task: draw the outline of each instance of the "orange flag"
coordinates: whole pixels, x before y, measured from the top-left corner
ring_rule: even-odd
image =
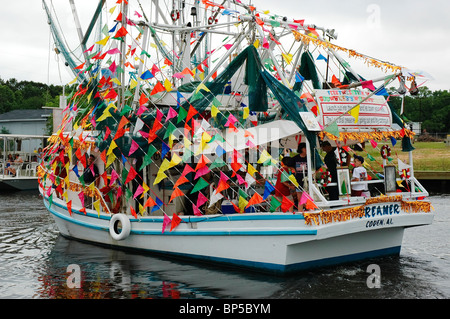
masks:
[[[137,216],[136,211],[132,208],[134,207],[130,206],[130,211],[133,217],[136,218],[137,218]]]
[[[177,197],[185,195],[184,194],[177,186],[176,188],[173,192],[170,198],[169,203],[174,199]]]
[[[263,198],[259,193],[255,192],[255,193],[249,201],[246,207],[247,208],[253,205],[259,204],[260,203],[264,201]]]
[[[150,197],[149,197],[144,206],[144,208],[148,207],[152,207],[158,204]]]
[[[173,188],[190,181],[184,176],[181,176],[174,185]]]

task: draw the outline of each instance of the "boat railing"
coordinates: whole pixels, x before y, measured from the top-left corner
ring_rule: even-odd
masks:
[[[108,205],[103,197],[102,193],[95,185],[93,186],[94,190],[94,191],[97,195],[98,199],[101,201],[102,205],[100,205],[103,211],[107,210],[106,211],[107,214],[111,214],[111,211]],[[75,182],[69,179],[69,185],[65,185],[65,190],[70,190],[74,188],[83,190],[83,192],[90,187],[83,186],[81,183]],[[47,169],[44,165],[38,165],[41,169],[48,174],[54,174],[52,171]],[[92,201],[89,206],[90,206],[90,209],[94,209],[93,205],[94,201]],[[92,197],[94,196],[90,196],[88,197]],[[85,205],[86,207],[86,202]]]

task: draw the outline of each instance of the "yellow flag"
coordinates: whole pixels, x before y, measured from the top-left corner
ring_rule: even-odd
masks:
[[[103,46],[107,43],[108,39],[109,41],[110,36],[108,36],[103,39],[95,43]]]
[[[253,45],[254,45],[255,48],[258,49],[260,44],[260,43],[259,39],[256,39],[256,40]]]
[[[191,146],[189,145],[193,145],[192,144],[186,137],[182,138],[184,139],[184,147],[187,149]]]
[[[120,80],[118,78],[114,78],[112,79],[111,80],[111,81],[120,86],[121,84]]]
[[[246,205],[247,207],[248,202],[244,197],[240,196],[239,198],[239,202],[238,204],[240,211],[240,213],[244,213],[245,209]]]
[[[109,109],[105,109],[105,110],[101,116],[97,119],[97,122],[101,122],[102,121],[108,117],[111,117],[112,116],[109,111]]]
[[[266,151],[268,150],[264,150],[261,155],[260,158],[257,163],[260,164],[262,164],[266,162],[267,160],[272,159],[271,155]]]
[[[159,172],[163,172],[170,168],[170,163],[166,157],[161,164],[160,166],[158,174],[159,174]]]
[[[98,217],[100,217],[100,200],[98,200],[94,202],[93,205],[98,214]]]
[[[172,90],[172,83],[167,79],[165,79],[164,82],[164,86],[167,92],[173,91]]]
[[[258,172],[257,171],[250,163],[248,163],[248,167],[247,170],[249,174],[253,177],[254,173]]]
[[[95,189],[95,183],[93,182],[87,187],[93,192],[95,192],[96,187]]]
[[[215,118],[220,111],[219,110],[216,106],[213,105],[211,108],[211,116]]]
[[[110,145],[108,150],[107,155],[110,155],[117,146],[117,145],[114,140],[113,140]]]
[[[139,211],[142,217],[143,215],[144,217],[144,212],[145,210],[143,206],[139,203]]]
[[[179,164],[182,160],[178,155],[174,153],[173,155],[172,153],[172,158],[170,162],[170,168],[175,166]]]
[[[132,79],[130,82],[130,89],[134,89],[137,85],[138,84],[136,80]]]
[[[70,85],[75,83],[77,79],[77,77],[75,77],[72,81],[68,83]]]
[[[282,53],[282,55],[285,60],[288,64],[292,64],[291,63],[293,56],[292,54],[288,54]]]
[[[289,175],[289,180],[297,187],[299,187],[299,183],[297,181],[295,177],[295,175]]]
[[[353,117],[355,118],[355,123],[354,121],[355,125],[358,121],[359,120],[360,106],[360,105],[358,105],[358,106],[349,111],[349,114]]]
[[[154,185],[155,185],[162,181],[163,179],[168,177],[164,172],[160,171],[157,174],[157,175],[153,184]]]
[[[109,11],[111,15],[114,11],[116,7],[115,5],[114,7],[112,7]]]
[[[243,119],[246,119],[249,115],[249,107],[247,106],[248,107],[244,107],[243,112]]]
[[[197,88],[196,91],[197,94],[201,88],[202,89],[208,92],[210,92],[210,91],[206,86],[205,84],[201,83],[200,83]]]
[[[117,157],[113,154],[115,153],[111,153],[108,157],[107,159],[106,168],[110,166],[114,161],[116,158]]]
[[[144,181],[142,184],[142,186],[144,190],[143,194],[148,192],[150,188],[149,187]]]

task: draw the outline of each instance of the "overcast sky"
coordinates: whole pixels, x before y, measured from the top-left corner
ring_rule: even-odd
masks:
[[[450,12],[450,0],[411,0],[407,1],[395,0],[318,0],[314,1],[296,0],[254,0],[254,5],[261,10],[266,10],[293,19],[305,19],[305,22],[336,30],[339,36],[335,44],[399,65],[413,69],[424,70],[433,76],[434,80],[424,84],[434,90],[450,90],[449,62],[450,54],[450,20],[448,16]],[[15,78],[20,81],[27,80],[53,84],[60,84],[70,82],[74,76],[60,64],[59,70],[55,55],[52,51],[49,57],[49,47],[54,47],[41,0],[25,0],[3,1],[0,13],[0,78],[4,79]],[[97,2],[93,0],[75,0],[85,31]],[[74,25],[68,0],[52,0],[60,7],[65,2],[67,9],[65,16],[60,17],[60,23]],[[88,14],[82,17],[83,6],[89,7]],[[349,63],[354,64],[350,58]]]

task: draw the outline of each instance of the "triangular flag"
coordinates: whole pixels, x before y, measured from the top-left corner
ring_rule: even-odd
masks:
[[[264,201],[260,194],[256,192],[254,194],[248,202],[247,206],[245,207],[247,207],[258,204]]]
[[[275,212],[281,205],[281,202],[274,196],[272,196],[270,204],[270,210],[271,212]]]
[[[263,200],[266,200],[271,193],[275,190],[274,186],[268,181],[265,182],[265,187],[264,191]]]
[[[355,118],[355,123],[354,121],[355,125],[358,121],[359,120],[360,106],[361,105],[356,106],[358,107],[355,107],[351,110],[349,112],[350,115]]]
[[[245,208],[246,208],[249,202],[243,197],[241,196],[240,195],[238,204],[239,206],[239,211],[240,213],[244,213],[245,212]]]
[[[172,218],[170,231],[171,231],[177,227],[182,221],[182,219],[175,213],[174,213]]]
[[[195,185],[191,192],[191,194],[192,194],[204,188],[210,184],[201,177],[200,178]]]
[[[171,196],[169,200],[169,203],[174,199],[177,197],[182,196],[184,196],[184,194],[177,186],[176,189],[173,191]]]
[[[171,219],[164,213],[163,223],[162,228],[162,233],[164,234],[165,231],[168,226],[171,222]]]

